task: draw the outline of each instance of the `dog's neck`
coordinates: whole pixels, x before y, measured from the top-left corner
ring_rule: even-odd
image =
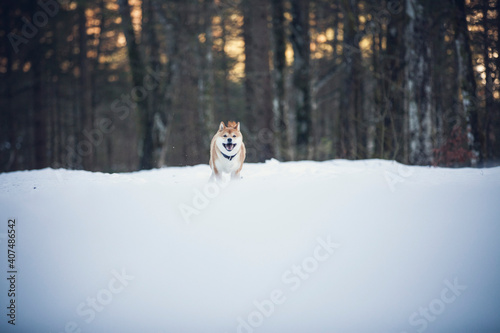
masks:
[[[231,156],[225,154],[221,152],[221,153],[223,156],[224,157],[230,161],[237,155],[238,155],[239,152],[238,151],[235,155]]]

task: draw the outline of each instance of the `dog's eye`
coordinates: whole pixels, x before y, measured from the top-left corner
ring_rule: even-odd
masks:
[[[227,137],[227,135],[224,135],[224,137]]]
[[[233,137],[236,137],[236,135],[233,135]]]

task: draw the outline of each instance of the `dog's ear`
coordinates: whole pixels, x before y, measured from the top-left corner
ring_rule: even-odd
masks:
[[[221,122],[219,126],[219,131],[223,131],[225,127],[225,126],[224,122]]]
[[[240,131],[240,122],[238,122],[236,128],[237,131]]]

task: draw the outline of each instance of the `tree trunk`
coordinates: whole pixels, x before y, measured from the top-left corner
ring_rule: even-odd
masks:
[[[199,20],[201,34],[204,34],[204,41],[198,43],[199,47],[199,53],[198,57],[199,61],[199,76],[198,80],[199,100],[199,114],[202,125],[202,140],[204,146],[209,146],[214,131],[216,127],[214,116],[214,91],[215,81],[213,48],[212,20],[214,13],[214,0],[203,0],[202,9]]]
[[[286,59],[285,55],[286,47],[284,5],[283,0],[271,0],[272,16],[273,38],[274,45],[273,60],[274,67],[273,72],[274,93],[273,102],[273,109],[275,129],[277,138],[276,151],[277,158],[283,160],[291,160],[288,130],[288,121],[287,117],[285,88],[286,70]]]
[[[392,16],[387,29],[387,40],[386,63],[384,70],[390,76],[385,80],[387,87],[385,90],[387,94],[386,100],[382,102],[387,112],[381,113],[382,119],[381,131],[378,135],[379,145],[379,158],[385,158],[396,159],[404,163],[408,163],[408,139],[406,114],[404,107],[404,81],[405,73],[404,69],[405,47],[405,10],[404,12],[405,3],[401,2],[399,7],[390,7]]]
[[[6,78],[4,83],[5,87],[5,110],[0,113],[1,130],[6,134],[5,138],[8,143],[8,146],[4,148],[8,152],[2,153],[1,166],[1,170],[6,171],[18,170],[17,161],[17,155],[18,151],[17,142],[17,137],[18,133],[17,129],[18,119],[12,104],[13,98],[12,85],[13,87],[13,68],[14,56],[12,47],[10,45],[5,48],[6,56]],[[4,31],[8,31],[10,29],[11,19],[11,5],[8,1],[3,7],[3,17]]]
[[[106,24],[106,19],[105,10],[106,12],[105,4],[105,0],[99,0],[99,11],[100,15],[99,30],[99,34],[95,42],[98,44],[95,46],[96,54],[94,61],[92,62],[92,66],[93,70],[91,74],[92,104],[92,109],[94,113],[98,103],[101,98],[97,84],[97,78],[99,73],[98,68],[99,64],[99,60],[103,50],[103,42],[105,34]]]
[[[409,160],[410,164],[425,165],[431,164],[432,159],[432,125],[431,121],[432,93],[431,50],[428,44],[430,27],[430,19],[431,13],[425,11],[425,7],[424,0],[407,0],[406,12],[408,17],[405,33],[406,53],[405,59],[406,63],[405,72],[405,91],[406,109],[408,113],[409,143]]]
[[[79,58],[80,80],[80,86],[79,93],[81,109],[81,126],[82,126],[79,138],[80,141],[88,141],[88,137],[83,134],[92,131],[93,121],[91,75],[87,53],[88,49],[87,44],[87,40],[88,40],[86,27],[87,21],[85,13],[85,7],[79,4],[78,9],[79,46]],[[96,146],[92,144],[91,150],[82,154],[83,168],[86,170],[93,170],[93,163]]]
[[[127,48],[130,66],[132,74],[133,89],[144,89],[143,84],[143,80],[147,73],[138,45],[133,28],[130,8],[128,0],[118,0],[123,29],[127,44]],[[137,106],[139,114],[140,124],[140,135],[141,140],[140,147],[140,169],[151,169],[155,167],[152,132],[153,122],[153,118],[147,104],[147,99],[143,96],[137,99]]]
[[[29,55],[32,65],[33,77],[33,103],[32,103],[34,115],[34,164],[32,167],[39,169],[45,168],[49,166],[48,159],[48,138],[47,129],[48,113],[44,104],[43,77],[43,54],[41,50],[43,46],[40,40],[40,35],[37,35],[31,43],[36,43],[36,45],[30,50]],[[33,4],[33,13],[37,10],[35,4]]]
[[[458,65],[457,72],[457,81],[460,89],[459,93],[463,110],[463,118],[465,119],[468,138],[469,148],[475,157],[472,161],[472,166],[480,166],[483,161],[481,142],[479,135],[478,114],[478,110],[476,90],[476,84],[473,66],[468,29],[466,18],[465,4],[465,0],[454,0],[455,4],[455,42]]]
[[[158,97],[162,96],[162,104],[161,109],[156,115],[156,121],[157,125],[163,125],[164,130],[157,132],[165,135],[163,143],[159,151],[158,166],[162,166],[175,159],[169,157],[175,157],[175,154],[168,154],[173,153],[173,149],[168,150],[175,144],[169,140],[172,126],[172,122],[174,118],[174,110],[173,105],[176,95],[175,88],[178,84],[179,74],[179,68],[178,64],[180,60],[178,55],[179,51],[177,34],[175,30],[174,22],[176,22],[177,12],[171,11],[165,11],[158,0],[149,0],[153,8],[155,14],[154,16],[161,26],[165,37],[165,49],[163,52],[167,58],[167,63],[165,66],[165,77],[160,91],[158,91]]]
[[[358,30],[358,14],[357,1],[353,0],[343,0],[344,22],[344,34],[343,49],[346,65],[346,78],[343,87],[343,96],[341,104],[341,109],[345,133],[344,138],[344,143],[345,157],[353,159],[358,158],[358,136],[362,132],[358,129],[358,125],[361,121],[362,114],[360,69],[361,65],[361,52],[359,46],[359,40],[355,37]]]
[[[268,2],[265,0],[259,0],[251,1],[247,0],[243,1],[244,21],[245,59],[245,87],[246,107],[247,113],[250,117],[250,123],[248,127],[256,134],[256,155],[257,161],[264,161],[273,157],[274,155],[272,131],[273,127],[273,116],[271,88],[271,82],[269,62],[270,48],[270,39],[268,25]]]
[[[308,0],[291,0],[292,21],[291,24],[291,34],[290,38],[294,53],[293,72],[293,93],[295,98],[296,122],[296,143],[297,159],[309,159],[312,152],[311,142],[312,128],[311,110],[310,67],[310,46],[309,23],[309,6],[310,4]]]
[[[226,28],[227,16],[226,12],[223,8],[219,8],[220,12],[220,25],[222,33],[221,40],[221,59],[222,85],[222,109],[224,115],[229,115],[231,112],[230,100],[229,79],[229,61],[228,56],[226,52],[227,38],[228,33]]]
[[[173,72],[172,77],[172,104],[173,122],[171,127],[175,127],[176,135],[172,136],[169,145],[173,147],[171,154],[180,165],[190,165],[202,163],[206,163],[208,159],[208,148],[203,146],[202,139],[205,125],[201,123],[200,110],[200,92],[199,88],[200,72],[200,49],[198,36],[200,32],[198,1],[175,1],[173,24],[174,44],[176,48],[169,61]]]
[[[488,11],[490,7],[489,1],[482,1],[483,27],[483,44],[482,48],[483,52],[483,64],[485,68],[485,85],[484,94],[485,96],[484,121],[483,127],[484,139],[483,155],[484,159],[488,160],[492,159],[493,155],[492,147],[493,147],[490,137],[490,133],[493,131],[492,126],[493,107],[494,103],[493,90],[494,90],[493,83],[492,71],[490,55],[490,36],[489,32],[490,30],[488,20]]]
[[[160,82],[156,79],[152,79],[154,84],[148,86],[147,93],[148,110],[151,112],[147,113],[152,115],[150,121],[151,131],[148,135],[151,139],[153,167],[162,167],[165,163],[165,147],[167,139],[167,133],[168,127],[166,106],[164,101],[164,97],[162,93],[164,85],[167,80]],[[155,14],[155,7],[152,0],[144,0],[142,4],[143,12],[143,45],[150,52],[144,52],[148,57],[147,62],[152,72],[157,73],[154,75],[159,75],[162,70],[162,65],[160,61],[160,50],[159,48],[160,42],[157,36]],[[152,78],[148,74],[147,78]]]

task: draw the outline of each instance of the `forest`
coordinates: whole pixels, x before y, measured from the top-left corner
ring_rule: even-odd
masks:
[[[221,121],[240,121],[247,152],[247,162],[260,162],[273,158],[281,161],[347,159],[388,159],[407,164],[452,167],[486,167],[500,164],[500,0],[88,0],[2,0],[0,18],[0,172],[52,167],[108,172],[117,172],[208,163],[210,141]]]

